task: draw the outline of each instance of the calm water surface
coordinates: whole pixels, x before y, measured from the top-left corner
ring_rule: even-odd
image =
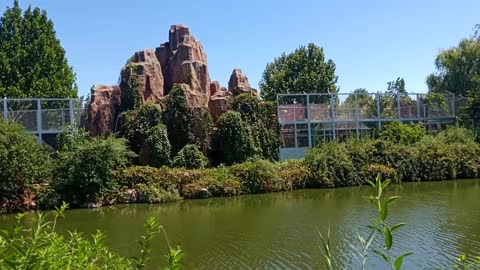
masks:
[[[338,259],[339,269],[359,269],[347,242],[354,239],[357,232],[367,234],[365,227],[376,214],[364,198],[372,191],[366,187],[356,187],[327,190],[310,190],[229,198],[214,198],[206,200],[191,200],[161,205],[120,205],[92,210],[70,210],[60,224],[62,230],[78,230],[90,235],[98,228],[107,234],[107,244],[122,255],[133,256],[138,249],[136,241],[143,232],[143,224],[148,216],[154,216],[165,228],[172,245],[181,245],[186,254],[183,265],[185,269],[322,269],[320,242],[317,230],[325,233],[330,225],[334,252]],[[404,221],[409,224],[400,230],[394,240],[396,253],[405,252],[415,252],[405,263],[405,269],[451,269],[453,258],[462,252],[480,256],[480,180],[460,180],[445,182],[419,183],[407,183],[390,188],[390,193],[402,196],[391,211],[392,222]],[[158,251],[154,262],[160,262],[166,252],[166,243],[159,238],[153,250]],[[387,269],[376,256],[372,254],[367,269]],[[13,222],[13,216],[2,216],[0,220],[3,227]]]

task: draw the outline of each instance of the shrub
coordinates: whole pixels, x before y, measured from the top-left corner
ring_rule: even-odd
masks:
[[[77,206],[85,203],[96,202],[105,194],[113,189],[115,184],[112,178],[112,171],[127,164],[133,153],[127,149],[126,140],[109,137],[106,139],[96,137],[90,138],[76,137],[59,150],[57,154],[57,162],[54,174],[53,188],[60,194],[63,200]]]
[[[404,124],[400,122],[393,122],[384,126],[384,127],[380,133],[380,139],[387,140],[396,143],[409,144],[413,144],[420,141],[426,134],[426,130],[423,124],[418,124],[414,125]]]
[[[178,190],[174,189],[168,190],[164,189],[162,183],[152,183],[148,184],[138,184],[134,187],[138,194],[138,202],[157,203],[164,203],[176,201],[181,199]]]
[[[475,135],[473,131],[466,128],[458,127],[450,127],[440,133],[435,137],[439,140],[443,142],[448,144],[453,143],[465,144],[474,143],[476,138],[475,139]]]
[[[162,124],[160,124],[148,130],[147,135],[146,143],[148,148],[147,149],[149,156],[149,165],[156,166],[154,167],[159,167],[170,164],[170,160],[171,146],[168,140],[167,132],[166,127]]]
[[[121,127],[120,134],[127,139],[131,148],[135,153],[139,154],[145,147],[145,140],[149,129],[161,123],[162,115],[160,108],[156,105],[152,103],[147,103],[142,105],[137,109],[124,112],[121,116]]]
[[[234,175],[228,167],[220,166],[217,168],[200,170],[198,174],[198,179],[191,183],[184,186],[182,190],[182,195],[186,198],[193,198],[198,197],[199,193],[201,189],[207,189],[212,196],[230,196],[239,195],[241,190],[241,185],[238,178]]]
[[[412,180],[421,181],[434,181],[455,179],[456,175],[456,169],[455,156],[450,151],[450,147],[446,144],[431,138],[423,140],[417,145],[417,150],[415,153],[415,161],[412,165],[416,167],[416,173]]]
[[[304,160],[289,160],[282,163],[280,165],[279,175],[287,190],[291,190],[296,189],[301,189],[305,188],[311,174],[311,173]]]
[[[360,178],[353,163],[348,154],[345,144],[334,142],[328,142],[317,147],[308,152],[305,158],[305,162],[312,173],[312,178],[308,186],[319,187],[331,187],[355,185],[361,183]]]
[[[345,144],[346,150],[350,159],[354,165],[358,173],[362,173],[364,168],[369,164],[373,162],[376,149],[375,146],[375,141],[371,139],[367,138],[363,139],[356,139],[352,138],[352,139],[347,140]],[[365,177],[364,175],[360,177]]]
[[[34,136],[27,134],[22,126],[18,124],[9,121],[5,121],[0,118],[0,203],[4,200],[12,198],[24,193],[26,189],[30,188],[32,184],[46,181],[50,173],[51,164],[49,156],[46,150],[39,144]]]
[[[258,193],[273,192],[277,191],[286,190],[286,187],[282,186],[281,179],[278,173],[279,168],[278,164],[273,163],[265,160],[254,160],[256,161],[247,162],[236,164],[231,167],[232,173],[237,177],[238,177],[242,186],[242,193],[253,194]]]
[[[399,179],[397,173],[395,169],[381,164],[371,164],[367,166],[366,165],[364,175],[365,179],[375,179],[379,174],[381,178],[381,179],[388,180],[392,182],[399,182]]]
[[[173,162],[173,166],[176,167],[183,167],[189,169],[196,169],[205,167],[207,164],[207,160],[206,158],[196,145],[191,144],[185,146],[180,150],[175,158],[174,158]]]
[[[149,185],[157,185],[164,190],[171,192],[178,191],[182,181],[177,177],[173,177],[174,174],[180,174],[184,175],[188,172],[180,172],[174,169],[170,169],[166,167],[159,169],[147,166],[129,166],[131,167],[121,168],[116,170],[112,173],[112,177],[116,185],[120,188],[125,188],[130,189],[142,184]]]
[[[192,131],[192,120],[193,118],[192,111],[187,102],[185,91],[180,86],[175,84],[169,94],[167,100],[167,108],[163,115],[164,117],[164,122],[167,127],[168,137],[172,147],[172,154],[175,154],[186,145],[194,142],[194,139]]]
[[[240,113],[232,111],[228,111],[221,115],[218,121],[220,128],[221,136],[223,140],[224,158],[226,164],[240,163],[249,160],[253,159],[257,152],[254,142],[247,125],[242,119]]]

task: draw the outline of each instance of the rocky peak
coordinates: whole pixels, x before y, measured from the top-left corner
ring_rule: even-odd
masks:
[[[229,80],[228,85],[228,91],[232,93],[235,96],[245,93],[251,93],[257,96],[258,96],[258,91],[250,86],[248,79],[241,69],[237,68],[235,68],[232,73]]]

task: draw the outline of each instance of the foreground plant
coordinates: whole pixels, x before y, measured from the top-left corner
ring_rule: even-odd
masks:
[[[21,224],[25,214],[17,214],[17,224],[9,230],[0,230],[0,269],[87,269],[144,269],[151,254],[151,246],[156,234],[162,232],[166,236],[165,231],[157,223],[154,218],[149,218],[145,225],[146,234],[140,239],[140,256],[132,258],[126,258],[110,251],[104,244],[104,235],[98,231],[92,237],[92,241],[87,240],[78,232],[69,232],[66,238],[55,231],[58,218],[63,216],[68,205],[64,203],[61,207],[56,209],[53,214],[53,219],[49,219],[50,214],[38,213],[32,225],[27,228]],[[159,269],[170,270],[180,270],[180,262],[183,256],[181,248],[172,249],[168,243],[170,252],[167,256],[167,266]]]

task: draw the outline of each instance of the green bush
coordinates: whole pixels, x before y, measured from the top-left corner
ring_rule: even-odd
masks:
[[[165,167],[159,169],[147,166],[129,166],[131,167],[122,168],[115,170],[112,174],[112,178],[114,179],[115,185],[121,189],[131,189],[136,187],[139,185],[158,185],[162,189],[169,192],[174,193],[178,193],[182,180],[179,179],[178,175],[188,175],[188,172],[183,172],[183,173],[178,170],[172,169]],[[174,177],[175,174],[178,177]]]
[[[34,136],[26,133],[24,129],[21,125],[9,121],[5,121],[0,118],[0,206],[2,201],[11,199],[25,193],[26,189],[30,188],[32,184],[46,182],[49,177],[51,165],[50,158],[46,150],[39,144]]]
[[[169,94],[167,100],[166,109],[163,115],[165,124],[168,132],[168,137],[172,147],[172,155],[174,155],[186,145],[194,142],[194,137],[192,131],[192,124],[193,116],[191,108],[188,104],[185,92],[179,85],[175,84]]]
[[[112,173],[114,169],[124,166],[128,163],[133,154],[126,146],[126,140],[109,137],[105,139],[97,137],[91,138],[85,138],[72,135],[74,138],[72,139],[58,151],[54,175],[54,180],[51,185],[63,200],[75,206],[84,205],[82,204],[97,202],[109,191],[115,187],[115,183],[112,178]]]
[[[413,176],[412,180],[417,181],[436,181],[454,179],[456,178],[456,165],[455,156],[451,153],[449,145],[429,137],[423,140],[416,146],[417,150],[414,154],[415,160],[412,165],[412,169],[415,169],[416,174]]]
[[[467,142],[463,143],[452,143],[448,145],[449,151],[453,156],[456,166],[456,178],[466,179],[471,178],[476,178],[479,176],[480,162],[480,145],[475,142]]]
[[[274,163],[264,160],[256,160],[247,162],[236,164],[231,167],[232,172],[239,180],[242,186],[242,193],[252,194],[259,193],[274,192],[288,189],[282,183],[281,179],[278,173],[279,168],[278,164]]]
[[[184,186],[182,190],[182,195],[186,198],[193,198],[198,197],[199,193],[201,189],[207,189],[212,196],[232,196],[239,195],[241,191],[241,185],[239,179],[231,172],[230,168],[223,166],[219,166],[218,168],[198,170],[198,179],[191,183]]]
[[[311,176],[311,173],[304,160],[289,160],[284,162],[280,164],[280,168],[279,173],[281,179],[287,190],[302,189],[306,187],[308,181]]]
[[[222,114],[218,120],[221,136],[223,140],[224,162],[229,165],[231,164],[244,162],[253,159],[258,151],[256,147],[247,124],[242,119],[240,113],[233,111],[227,111],[226,113]]]
[[[465,144],[474,143],[476,138],[475,139],[475,135],[473,131],[465,128],[459,127],[450,127],[440,133],[435,137],[439,140],[443,142],[448,144],[453,143]]]
[[[305,158],[305,162],[312,173],[312,178],[309,184],[312,187],[332,187],[356,185],[362,183],[362,182],[353,162],[351,160],[345,144],[334,142],[327,142],[329,143],[324,143],[308,152]]]
[[[161,123],[162,117],[162,113],[158,105],[151,103],[147,103],[142,105],[137,109],[124,112],[121,116],[121,122],[120,135],[127,139],[131,148],[135,153],[140,154],[140,152],[145,150],[145,142],[149,129],[156,126]]]
[[[162,183],[151,183],[149,184],[137,184],[134,188],[138,194],[138,198],[137,202],[144,203],[164,203],[176,201],[181,199],[178,190],[174,189],[168,190],[164,189]]]
[[[364,177],[365,175],[366,179],[376,179],[377,176],[380,175],[381,179],[388,180],[392,182],[399,182],[399,179],[397,173],[395,169],[381,164],[369,164],[369,165],[365,167]]]
[[[207,164],[207,160],[203,153],[199,150],[197,146],[193,144],[191,144],[183,147],[178,153],[175,157],[173,161],[173,167],[181,167],[189,169],[195,169],[204,168]]]
[[[0,269],[29,269],[33,270],[54,269],[116,269],[120,270],[143,269],[154,266],[147,263],[152,251],[151,246],[157,234],[164,233],[163,229],[153,218],[149,218],[144,226],[145,233],[139,242],[139,255],[132,258],[123,257],[107,248],[104,242],[105,236],[99,231],[92,235],[92,239],[88,239],[78,232],[70,232],[66,234],[59,234],[56,230],[57,219],[64,215],[65,205],[60,209],[54,212],[55,218],[50,218],[49,214],[38,213],[29,227],[23,227],[25,213],[17,215],[17,223],[9,229],[1,227],[0,234]],[[166,257],[167,267],[163,268],[156,266],[157,269],[180,269],[180,263],[182,256],[181,248],[171,249],[168,241],[169,253]]]
[[[149,165],[156,166],[154,167],[159,167],[170,164],[171,145],[168,140],[167,132],[166,127],[162,124],[160,124],[148,130],[147,135],[146,141],[147,149],[149,156]]]
[[[414,125],[404,124],[400,122],[391,122],[383,127],[382,131],[380,133],[380,139],[387,140],[395,143],[408,144],[413,144],[420,141],[426,134],[426,130],[423,124],[418,124]]]

